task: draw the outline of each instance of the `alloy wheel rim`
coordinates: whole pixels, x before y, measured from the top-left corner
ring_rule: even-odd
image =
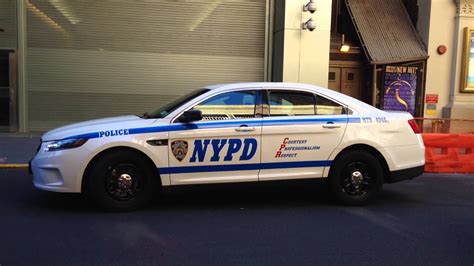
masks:
[[[105,180],[105,187],[107,192],[113,199],[121,201],[128,201],[134,199],[138,194],[141,190],[142,186],[142,175],[138,169],[134,164],[128,163],[120,163],[108,167]]]
[[[373,172],[369,166],[365,162],[355,161],[357,162],[352,162],[347,165],[346,169],[343,174],[341,182],[343,192],[352,196],[360,196],[367,195],[371,191],[375,184]]]

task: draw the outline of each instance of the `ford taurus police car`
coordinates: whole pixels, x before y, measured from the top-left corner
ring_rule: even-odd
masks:
[[[283,83],[237,83],[211,86],[193,91],[163,106],[154,112],[140,116],[133,115],[102,119],[69,125],[48,132],[42,136],[42,143],[31,165],[35,187],[50,191],[84,193],[100,206],[109,210],[128,210],[140,207],[147,203],[160,187],[197,184],[251,182],[316,178],[327,178],[333,193],[343,203],[353,205],[364,204],[373,198],[381,188],[383,183],[390,183],[418,176],[424,171],[424,145],[415,122],[410,114],[385,112],[338,92],[310,85]]]

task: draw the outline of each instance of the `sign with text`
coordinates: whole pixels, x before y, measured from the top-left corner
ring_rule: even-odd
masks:
[[[438,94],[426,94],[426,98],[425,102],[428,104],[434,104],[438,103]]]
[[[427,103],[426,106],[426,114],[429,115],[436,115],[437,111],[437,104],[431,103]]]
[[[385,68],[383,97],[383,110],[404,111],[409,112],[413,115],[415,115],[415,103],[416,99],[415,95],[416,91],[418,70],[420,68],[416,66],[405,66],[387,65]]]

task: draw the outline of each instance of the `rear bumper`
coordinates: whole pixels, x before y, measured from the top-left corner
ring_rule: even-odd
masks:
[[[408,179],[410,179],[414,178],[423,174],[424,170],[424,164],[420,166],[415,167],[394,171],[390,172],[390,176],[388,180],[387,179],[387,183],[393,183]]]

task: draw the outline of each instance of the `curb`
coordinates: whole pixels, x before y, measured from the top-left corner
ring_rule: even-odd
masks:
[[[28,164],[0,164],[0,169],[17,169],[28,170],[29,166]]]

